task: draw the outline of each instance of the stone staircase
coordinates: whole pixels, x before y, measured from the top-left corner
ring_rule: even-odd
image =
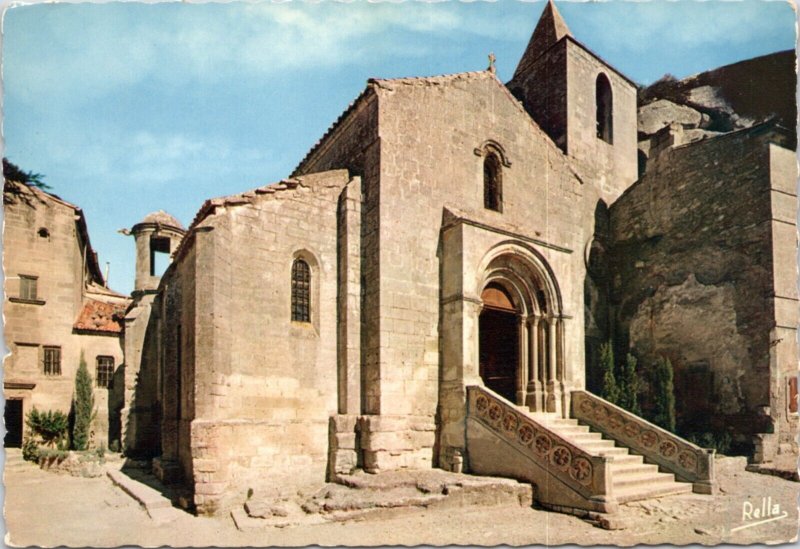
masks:
[[[466,444],[469,471],[473,474],[503,476],[533,483],[535,498],[544,506],[577,514],[589,512],[613,513],[619,504],[689,492],[712,493],[714,488],[713,451],[702,449],[586,391],[572,391],[569,418],[555,413],[533,413],[527,407],[515,405],[484,387],[468,386]]]
[[[21,449],[17,448],[4,448],[5,455],[4,468],[4,472],[25,470],[34,467],[36,465],[23,460]]]
[[[616,441],[603,437],[603,433],[593,430],[589,426],[580,424],[577,419],[560,417],[556,414],[533,413],[529,414],[541,424],[582,448],[592,455],[612,457],[611,468],[611,478],[614,496],[618,503],[622,503],[691,492],[693,486],[689,483],[676,481],[674,473],[660,473],[658,465],[645,463],[643,456],[631,453],[629,448],[618,445]]]

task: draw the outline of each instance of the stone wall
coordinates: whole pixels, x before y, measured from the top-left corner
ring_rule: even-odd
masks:
[[[637,137],[636,86],[570,37],[565,37],[545,51],[528,67],[519,72],[508,84],[508,89],[517,97],[534,120],[564,152],[572,158],[582,177],[595,183],[605,201],[609,204],[637,179],[637,164],[636,141]],[[597,137],[596,118],[596,80],[601,73],[608,77],[612,90],[613,136],[611,144]]]
[[[180,366],[176,365],[176,351],[164,346],[164,432],[174,433],[177,418],[179,443],[165,442],[162,460],[178,458],[185,478],[192,480],[198,513],[214,513],[244,499],[248,489],[271,491],[281,486],[294,490],[300,485],[324,481],[327,467],[329,418],[337,413],[337,251],[338,247],[337,208],[341,194],[351,180],[345,169],[310,175],[221,201],[196,224],[161,286],[167,324],[181,327]],[[303,258],[311,268],[311,323],[291,321],[291,267],[296,258]],[[183,396],[180,414],[176,412],[177,404],[169,394],[177,382],[176,375],[180,375]],[[163,331],[162,341],[175,340],[171,329]]]
[[[133,307],[129,310],[125,318],[124,346],[126,363],[124,374],[125,397],[122,418],[124,435],[123,446],[128,455],[142,458],[157,456],[160,452],[158,397],[158,388],[160,372],[159,316],[153,307],[154,293],[145,293],[136,296]]]
[[[300,175],[337,169],[347,169],[351,175],[361,177],[361,202],[358,221],[360,246],[358,271],[360,272],[358,313],[353,315],[353,322],[348,322],[348,331],[354,330],[356,323],[369,328],[359,329],[359,361],[360,365],[359,410],[350,409],[354,402],[348,403],[348,414],[360,413],[371,414],[380,413],[381,383],[379,372],[381,346],[378,335],[381,321],[379,313],[380,300],[381,266],[379,260],[380,237],[379,226],[381,188],[380,181],[381,144],[379,134],[378,102],[374,83],[370,82],[366,89],[300,164],[293,175]],[[355,222],[350,215],[341,220],[351,226]],[[348,363],[352,365],[357,359],[351,354]],[[347,268],[352,271],[357,267],[350,261]],[[348,237],[348,243],[355,240]],[[349,395],[355,396],[352,389]]]
[[[781,454],[797,455],[798,413],[791,411],[792,381],[798,377],[798,357],[797,338],[798,314],[797,261],[798,255],[797,232],[797,197],[796,193],[797,165],[795,152],[770,142],[769,149],[771,219],[772,276],[773,280],[772,306],[774,317],[774,327],[770,333],[770,413],[773,424],[773,433],[757,437],[754,461],[768,461]]]
[[[583,176],[594,181],[600,190],[602,198],[609,204],[615,200],[637,179],[637,98],[635,85],[606,65],[583,47],[571,40],[567,40],[567,153],[575,162]],[[596,80],[601,73],[607,77],[612,88],[613,140],[610,144],[597,137],[596,118]]]
[[[5,278],[4,329],[6,346],[11,353],[4,360],[5,395],[7,399],[22,399],[24,415],[32,409],[70,411],[75,375],[83,352],[90,375],[95,379],[97,356],[112,356],[117,372],[122,368],[123,357],[119,334],[96,335],[89,333],[77,333],[74,328],[93,278],[85,268],[86,254],[94,254],[81,229],[82,215],[76,207],[39,190],[15,183],[7,183],[4,201],[3,257]],[[113,424],[111,431],[115,439],[119,438],[119,404],[113,389],[94,387],[97,416],[94,426],[93,444],[109,445],[109,423]],[[60,347],[61,353],[61,375],[44,375],[44,346]],[[37,300],[20,300],[20,275],[37,276]]]
[[[536,61],[507,84],[510,91],[519,99],[526,110],[537,123],[563,151],[567,151],[567,124],[568,118],[567,91],[567,56],[568,40],[562,40],[541,55]]]
[[[780,383],[770,378],[783,371],[796,371],[795,335],[796,310],[776,324],[776,303],[795,300],[795,267],[789,257],[794,257],[794,166],[769,141],[782,138],[763,126],[663,151],[644,176],[611,207],[611,275],[616,337],[622,351],[630,347],[639,358],[646,378],[657,357],[668,356],[674,367],[679,432],[732,432],[739,451],[752,452],[756,434],[784,430],[787,423],[776,418],[786,416],[773,408],[786,403],[775,396]],[[775,220],[777,208],[782,208],[782,218]]]

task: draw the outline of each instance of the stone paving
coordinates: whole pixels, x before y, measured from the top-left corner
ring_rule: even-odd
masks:
[[[461,507],[406,507],[339,521],[323,519],[302,525],[264,526],[239,530],[230,517],[197,517],[173,508],[174,520],[164,522],[151,518],[141,504],[112,483],[108,477],[84,478],[46,472],[22,461],[17,451],[5,468],[7,546],[28,546],[112,547],[121,545],[160,546],[302,546],[314,544],[323,546],[432,545],[517,545],[577,543],[583,545],[683,544],[752,543],[783,543],[797,538],[796,500],[800,484],[777,477],[746,472],[742,458],[724,458],[716,460],[721,494],[714,496],[690,494],[623,505],[616,520],[617,530],[605,530],[575,517],[519,505],[468,505]],[[777,509],[780,513],[756,519],[757,510],[764,508],[764,501],[768,502],[768,514]],[[385,482],[377,477],[363,476],[367,482]],[[392,484],[389,490],[409,488]],[[750,508],[749,519],[742,514]]]

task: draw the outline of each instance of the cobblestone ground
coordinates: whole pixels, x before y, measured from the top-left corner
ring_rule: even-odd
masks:
[[[6,544],[18,546],[40,546],[103,547],[124,545],[155,546],[301,546],[314,544],[328,546],[447,544],[474,545],[536,545],[573,543],[587,545],[622,545],[668,543],[783,543],[796,538],[798,524],[796,502],[800,484],[775,477],[745,472],[743,460],[723,459],[717,462],[721,492],[714,497],[691,494],[623,506],[618,516],[628,526],[620,530],[603,530],[575,517],[524,507],[475,507],[398,511],[394,515],[341,522],[239,532],[230,518],[202,518],[183,513],[174,521],[164,524],[155,523],[136,502],[113,485],[107,477],[79,478],[42,471],[32,465],[12,459],[5,473]]]

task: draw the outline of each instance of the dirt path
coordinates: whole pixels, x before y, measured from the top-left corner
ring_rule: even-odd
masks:
[[[595,527],[575,517],[528,508],[473,507],[450,509],[400,511],[389,517],[281,528],[266,528],[255,531],[238,531],[230,518],[204,518],[181,514],[177,520],[166,524],[156,524],[137,503],[114,486],[107,477],[79,478],[48,473],[28,464],[15,464],[5,472],[7,544],[12,545],[103,547],[124,545],[223,546],[385,545],[450,544],[477,545],[517,545],[578,543],[583,545],[686,543],[714,544],[724,541],[732,543],[787,542],[796,537],[798,523],[796,501],[800,484],[773,477],[746,472],[741,460],[718,460],[718,471],[721,493],[715,497],[691,494],[623,506],[619,515],[628,525],[626,529],[610,531]],[[762,509],[762,497],[781,510],[768,517],[755,518],[755,509]],[[781,516],[784,511],[787,517],[760,524],[759,520]],[[743,508],[753,507],[748,517],[743,518]]]

